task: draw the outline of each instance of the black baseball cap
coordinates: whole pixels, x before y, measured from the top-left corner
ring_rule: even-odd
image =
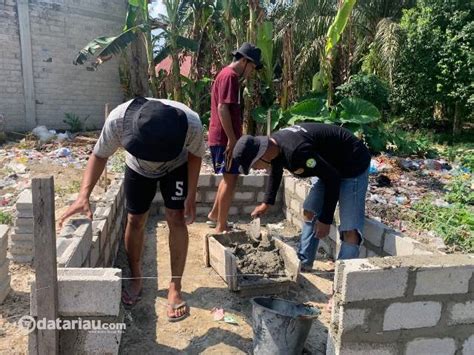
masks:
[[[258,136],[256,137],[248,135],[243,135],[237,142],[234,148],[233,153],[233,158],[239,166],[239,169],[243,174],[248,175],[250,169],[265,153],[268,147],[269,143],[269,137],[265,136]]]
[[[248,42],[244,42],[239,49],[236,50],[232,52],[232,54],[235,58],[236,54],[238,54],[252,62],[256,65],[256,70],[260,70],[263,66],[261,62],[261,51],[259,48]]]
[[[123,124],[123,134],[121,142],[126,151],[140,159],[156,162],[163,162],[170,161],[178,157],[183,150],[188,128],[188,123],[186,114],[181,110],[156,100],[148,100],[143,97],[138,97],[132,101],[125,113]]]

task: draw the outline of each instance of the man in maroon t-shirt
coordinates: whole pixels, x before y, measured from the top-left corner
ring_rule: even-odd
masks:
[[[216,232],[220,233],[228,230],[227,219],[239,173],[237,164],[232,161],[232,152],[236,142],[242,136],[242,124],[240,100],[240,80],[249,77],[254,70],[263,67],[260,61],[261,50],[253,45],[246,42],[236,51],[232,53],[234,58],[232,63],[221,70],[215,79],[211,94],[211,114],[208,138],[215,174],[223,173],[223,178],[219,185],[213,207],[208,216],[210,224],[216,224]]]

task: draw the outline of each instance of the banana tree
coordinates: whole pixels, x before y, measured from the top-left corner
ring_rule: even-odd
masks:
[[[96,38],[87,44],[78,54],[73,62],[76,66],[84,64],[93,56],[91,70],[96,70],[98,66],[123,52],[133,41],[142,41],[146,49],[148,72],[148,76],[149,90],[152,96],[156,97],[159,85],[155,71],[155,65],[163,59],[164,51],[159,51],[157,55],[154,55],[154,46],[158,38],[152,34],[152,30],[159,29],[166,34],[173,33],[167,37],[171,39],[168,47],[174,50],[173,63],[173,73],[177,74],[179,84],[179,64],[177,56],[177,48],[186,48],[191,49],[195,48],[193,41],[178,34],[178,29],[179,23],[171,21],[166,17],[162,16],[157,18],[153,18],[149,16],[148,5],[148,0],[129,0],[127,14],[125,20],[125,24],[122,31],[119,35],[108,37],[104,36]],[[170,9],[173,10],[176,8],[182,11],[184,1],[171,0],[167,0],[170,4]],[[172,13],[172,19],[175,20],[174,14]],[[180,3],[174,7],[175,3]],[[179,89],[177,93],[179,95]]]
[[[349,19],[353,8],[357,0],[342,0],[335,18],[328,30],[326,37],[326,42],[324,50],[320,57],[320,70],[313,78],[313,90],[317,91],[321,90],[321,86],[328,88],[328,95],[327,102],[328,106],[332,105],[334,93],[332,78],[332,71],[334,55],[334,50],[342,35]]]

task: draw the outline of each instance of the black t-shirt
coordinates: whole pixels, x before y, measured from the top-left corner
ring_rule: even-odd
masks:
[[[285,168],[298,177],[308,177],[317,176],[324,182],[325,188],[324,201],[321,214],[318,218],[322,223],[331,224],[338,199],[341,179],[355,177],[364,172],[370,166],[370,153],[365,145],[347,129],[333,125],[313,123],[305,123],[282,129],[271,136],[277,143],[280,149],[278,157],[272,160],[272,170],[264,201],[268,204],[274,204],[276,195],[282,178],[283,168]]]

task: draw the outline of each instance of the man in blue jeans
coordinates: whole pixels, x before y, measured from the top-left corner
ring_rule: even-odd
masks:
[[[368,170],[370,163],[370,154],[366,146],[347,129],[333,125],[313,123],[304,123],[279,130],[270,137],[260,136],[256,137],[244,136],[239,139],[234,149],[233,157],[240,167],[242,173],[248,174],[250,167],[257,169],[271,168],[271,173],[263,203],[255,208],[251,215],[255,217],[264,214],[274,202],[282,177],[284,167],[298,177],[315,177],[312,188],[304,203],[304,220],[298,255],[305,269],[311,268],[315,258],[319,240],[328,236],[333,219],[336,206],[339,201],[340,219],[339,229],[342,242],[338,259],[358,258],[365,213],[365,199],[368,183]]]

